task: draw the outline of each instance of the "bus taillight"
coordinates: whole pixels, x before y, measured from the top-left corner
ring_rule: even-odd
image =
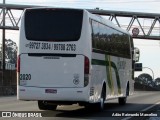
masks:
[[[88,57],[85,56],[84,65],[84,74],[89,74],[89,61]]]
[[[19,74],[20,70],[20,54],[17,59],[17,71]]]
[[[89,83],[89,71],[90,67],[89,69],[90,65],[88,57],[85,56],[84,61],[84,87],[86,87]]]

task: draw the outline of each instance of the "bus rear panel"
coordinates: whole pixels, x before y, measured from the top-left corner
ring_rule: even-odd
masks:
[[[84,33],[82,37],[82,29],[84,29],[82,25],[85,18],[83,15],[85,10],[61,9],[47,8],[45,9],[27,9],[24,14],[22,18],[20,40],[20,45],[18,63],[19,68],[18,73],[19,76],[18,81],[18,99],[25,100],[44,100],[67,101],[88,101],[89,97],[87,92],[85,92],[88,87],[85,87],[88,85],[89,77],[88,77],[90,69],[89,70],[90,63],[89,56],[88,58],[89,50],[85,53],[82,44],[88,44],[83,41]]]

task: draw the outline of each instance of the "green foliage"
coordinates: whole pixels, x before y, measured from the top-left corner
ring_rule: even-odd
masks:
[[[140,74],[137,78],[136,76],[135,81],[137,83],[141,83],[139,84],[147,86],[157,89],[155,90],[160,90],[160,78],[159,77],[154,80],[156,81],[153,81],[152,77],[150,77],[152,76],[146,73],[144,73]]]
[[[144,85],[147,85],[151,87],[154,87],[155,84],[154,84],[152,76],[146,73],[142,73],[144,74],[140,74],[138,77],[139,82]]]
[[[156,78],[155,81],[156,86],[160,86],[160,78]]]
[[[16,64],[17,58],[17,46],[15,42],[10,39],[6,39],[5,42],[5,61],[9,63]],[[0,44],[0,59],[2,62],[2,44]]]

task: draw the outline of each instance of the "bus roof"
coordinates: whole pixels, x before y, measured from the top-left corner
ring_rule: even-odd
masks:
[[[127,31],[117,26],[111,21],[107,19],[106,19],[103,17],[99,15],[90,13],[88,10],[84,9],[74,8],[70,8],[56,7],[37,7],[33,8],[26,8],[29,9],[69,9],[73,10],[71,9],[76,10],[83,10],[88,13],[88,16],[92,19],[96,21],[106,25],[112,28],[124,33],[129,35],[131,34]]]

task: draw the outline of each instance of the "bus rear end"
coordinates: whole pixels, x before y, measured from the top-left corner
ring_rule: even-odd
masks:
[[[23,100],[53,101],[89,101],[88,92],[86,92],[88,89],[89,76],[90,68],[89,51],[91,51],[88,43],[84,42],[84,38],[89,39],[91,38],[86,36],[88,30],[82,25],[85,18],[84,15],[84,10],[65,9],[43,8],[39,8],[37,9],[27,9],[24,13],[21,23],[20,34],[19,52],[18,63],[18,99]],[[85,49],[89,49],[86,51]]]

